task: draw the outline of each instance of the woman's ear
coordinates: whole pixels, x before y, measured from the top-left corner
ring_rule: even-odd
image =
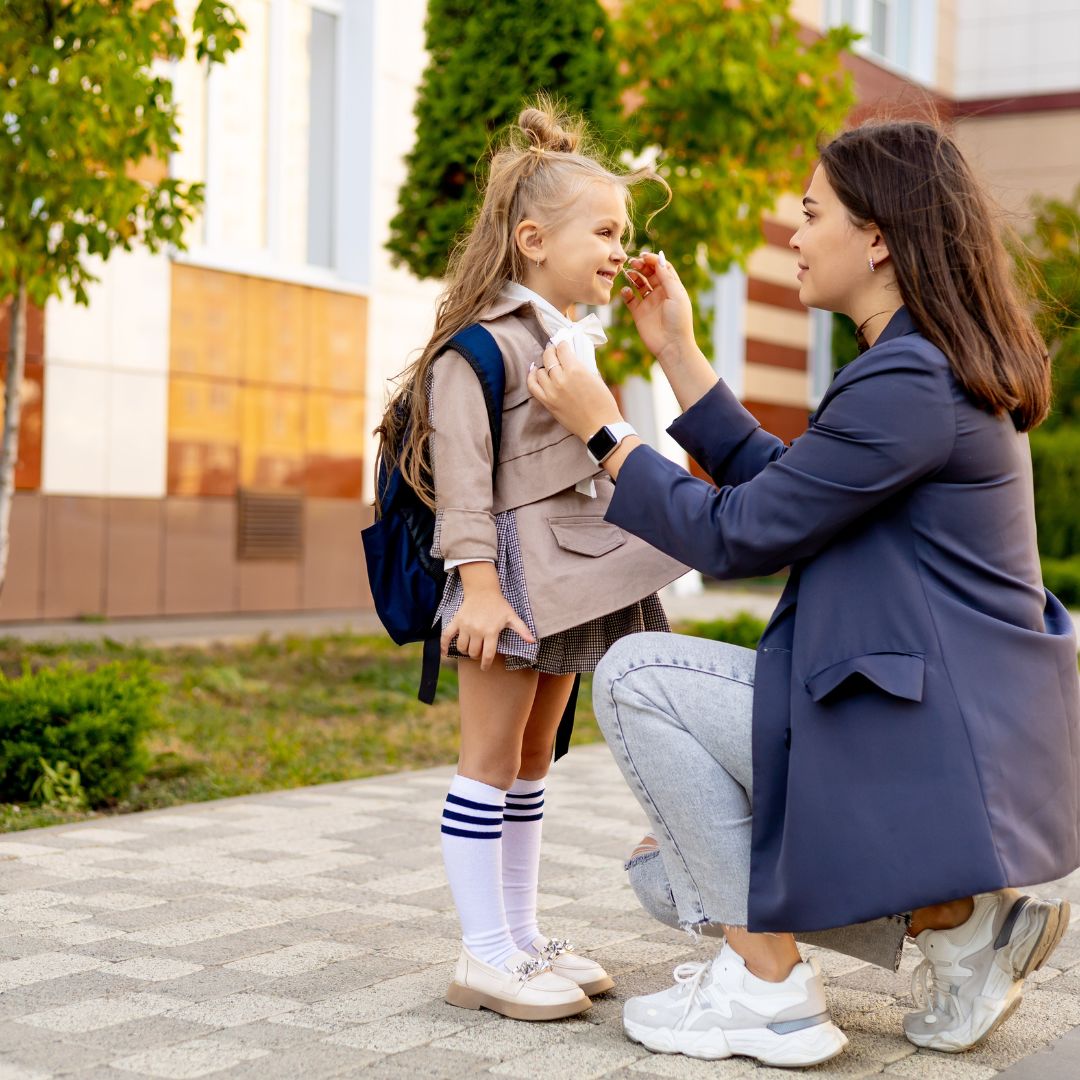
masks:
[[[524,219],[516,226],[514,236],[518,249],[527,261],[535,263],[543,254],[542,249],[543,239],[540,225],[531,219]]]
[[[869,232],[871,243],[867,254],[869,259],[872,259],[875,267],[882,265],[890,258],[888,246],[882,233],[876,229],[875,225],[869,225]]]

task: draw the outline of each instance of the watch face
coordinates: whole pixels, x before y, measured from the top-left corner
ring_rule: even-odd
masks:
[[[607,426],[600,429],[587,443],[587,449],[595,460],[600,461],[613,451],[619,442]]]

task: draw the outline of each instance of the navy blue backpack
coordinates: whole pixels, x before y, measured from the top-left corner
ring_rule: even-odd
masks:
[[[441,625],[434,622],[446,580],[442,561],[430,555],[434,536],[435,514],[408,485],[396,465],[388,470],[385,460],[380,463],[377,481],[380,497],[381,513],[375,523],[362,532],[369,582],[376,612],[392,640],[398,645],[424,641],[424,661],[419,698],[427,703],[433,701],[438,677]],[[484,394],[492,435],[493,459],[498,466],[505,374],[503,359],[495,339],[478,323],[459,332],[446,344],[468,362],[478,377]]]

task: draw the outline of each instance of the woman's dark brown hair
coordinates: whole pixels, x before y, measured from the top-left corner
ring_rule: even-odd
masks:
[[[873,223],[887,242],[901,296],[919,331],[946,355],[958,380],[977,404],[996,415],[1009,412],[1017,429],[1025,432],[1043,421],[1049,409],[1051,389],[1049,357],[1021,291],[989,201],[953,140],[936,125],[921,121],[871,122],[840,135],[820,149],[820,161],[831,186],[857,226]]]

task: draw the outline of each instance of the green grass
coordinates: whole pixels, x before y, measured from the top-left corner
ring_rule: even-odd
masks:
[[[157,725],[146,742],[153,762],[149,774],[110,814],[350,779],[453,762],[457,753],[457,674],[452,663],[443,666],[436,703],[426,707],[416,699],[420,668],[420,647],[399,648],[384,638],[344,634],[319,637],[298,636],[230,646],[147,648],[121,645],[107,637],[92,643],[28,643],[0,638],[0,668],[9,678],[20,675],[24,661],[34,668],[65,661],[90,667],[118,659],[146,658],[166,688]],[[63,812],[51,807],[0,803],[0,832],[83,820],[96,814]],[[594,742],[601,738],[591,710],[591,684],[584,679],[573,742]]]

